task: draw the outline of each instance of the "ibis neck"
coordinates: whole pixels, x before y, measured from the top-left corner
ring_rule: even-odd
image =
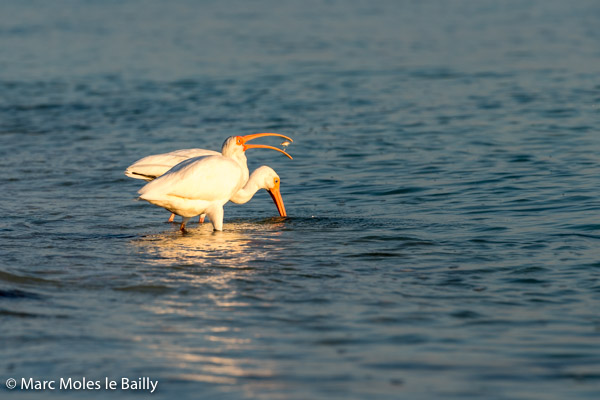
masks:
[[[245,185],[249,178],[249,172],[247,164],[247,159],[244,153],[242,152],[231,157],[240,167],[242,170],[243,176],[243,180],[240,184]]]
[[[251,179],[247,181],[246,185],[237,192],[230,200],[232,202],[238,204],[243,204],[248,202],[260,188],[259,184],[255,180]]]

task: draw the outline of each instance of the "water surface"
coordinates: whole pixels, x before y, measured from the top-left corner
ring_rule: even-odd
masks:
[[[97,2],[73,1],[5,1],[0,7],[0,255],[0,381],[3,398],[127,398],[135,395],[125,391],[7,391],[3,382],[10,377],[116,379],[148,376],[160,382],[152,398],[287,399],[596,399],[600,390],[600,234],[598,189],[600,142],[599,5],[592,1],[470,1],[344,2],[316,1],[287,4],[276,2]],[[267,163],[280,174],[288,218],[281,219],[264,190],[246,205],[226,205],[224,232],[213,233],[209,224],[190,223],[188,234],[182,235],[166,211],[134,199],[141,183],[123,176],[124,168],[145,155],[192,147],[218,149],[227,136],[271,131],[293,136],[292,161],[268,149],[248,151],[250,170]]]

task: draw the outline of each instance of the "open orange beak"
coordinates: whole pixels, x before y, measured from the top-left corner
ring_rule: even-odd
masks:
[[[280,192],[280,186],[278,182],[277,184],[274,188],[267,190],[276,206],[281,217],[285,217],[287,216],[285,208]]]
[[[238,137],[242,140],[243,150],[245,151],[250,148],[266,148],[270,149],[275,150],[282,153],[291,159],[294,159],[286,152],[278,148],[272,146],[266,145],[250,144],[246,144],[247,142],[256,138],[267,136],[276,136],[284,138],[289,141],[293,143],[293,140],[285,135],[274,133],[259,133],[255,134],[247,135]],[[283,203],[282,204],[283,207]]]

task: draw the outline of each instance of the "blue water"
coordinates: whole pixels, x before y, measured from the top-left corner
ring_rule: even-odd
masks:
[[[4,0],[0,5],[0,376],[1,398],[319,399],[597,399],[600,393],[600,132],[600,4],[596,1],[326,1],[282,2],[40,1]],[[294,161],[268,150],[248,150],[250,170],[267,163],[279,173],[288,217],[282,220],[264,190],[246,205],[226,205],[224,232],[214,234],[210,225],[191,222],[185,235],[167,220],[169,212],[135,199],[141,182],[124,177],[123,169],[142,156],[191,147],[219,149],[226,136],[275,131],[296,139],[288,149]],[[159,382],[156,392],[123,390],[6,390],[6,378],[83,379],[95,380],[148,377]]]

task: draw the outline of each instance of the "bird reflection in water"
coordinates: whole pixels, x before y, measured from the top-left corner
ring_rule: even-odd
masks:
[[[180,232],[171,230],[157,234],[149,235],[133,241],[134,244],[151,256],[150,261],[154,264],[169,266],[175,265],[190,264],[205,266],[240,268],[248,267],[248,264],[259,262],[279,252],[283,253],[285,249],[280,241],[286,218],[276,217],[258,221],[254,223],[238,221],[229,222],[226,231],[214,232],[209,225],[201,225],[194,229],[191,229],[182,236]]]

